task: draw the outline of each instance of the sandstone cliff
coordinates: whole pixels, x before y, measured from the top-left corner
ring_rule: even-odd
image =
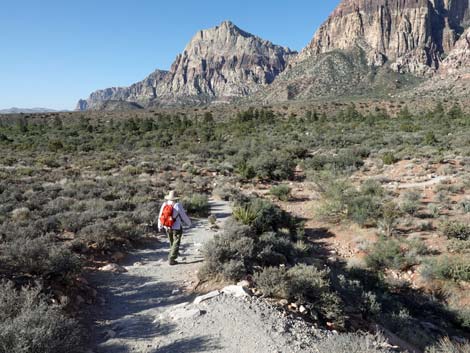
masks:
[[[296,53],[287,48],[282,47],[241,30],[231,22],[226,21],[214,28],[199,31],[185,48],[182,54],[178,55],[169,72],[158,70],[144,80],[129,87],[110,88],[92,93],[87,100],[80,100],[77,106],[78,110],[95,109],[101,106],[103,101],[112,100],[119,100],[137,103],[144,106],[154,105],[207,103],[217,101],[228,101],[233,98],[248,96],[263,86],[271,83],[280,73],[284,71]]]
[[[443,55],[451,50],[463,31],[463,27],[468,23],[469,13],[469,0],[343,0],[327,20],[316,33],[310,44],[300,53],[298,61],[337,49],[349,49],[353,46],[360,46],[365,52],[370,65],[381,66],[388,62],[395,71],[402,72],[409,72],[419,75],[428,75],[434,72],[439,66]]]

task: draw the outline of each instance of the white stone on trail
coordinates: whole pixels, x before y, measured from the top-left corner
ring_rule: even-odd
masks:
[[[193,319],[200,316],[202,314],[201,310],[194,308],[195,309],[185,308],[181,308],[173,311],[168,314],[169,318],[174,321],[178,321],[184,319]]]
[[[239,286],[245,288],[250,288],[251,285],[249,281],[247,280],[243,280],[239,282],[238,281],[237,286]]]
[[[108,264],[98,269],[101,271],[111,272],[118,273],[123,273],[128,271],[123,267],[116,264]]]
[[[229,295],[240,298],[243,297],[250,297],[251,295],[250,290],[241,286],[235,285],[231,285],[222,289],[222,292],[228,295]]]
[[[194,301],[194,304],[199,304],[204,301],[211,299],[220,295],[221,293],[221,292],[217,290],[207,293],[207,294],[196,297]]]

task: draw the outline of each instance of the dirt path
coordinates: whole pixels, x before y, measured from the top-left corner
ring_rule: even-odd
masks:
[[[325,336],[325,332],[315,329],[299,319],[288,318],[265,301],[254,297],[237,298],[226,294],[222,294],[196,305],[192,303],[196,296],[184,290],[194,285],[195,273],[203,260],[199,250],[203,243],[213,237],[214,232],[209,230],[207,220],[197,222],[193,228],[187,231],[184,237],[180,259],[181,265],[169,266],[167,262],[168,246],[166,240],[152,248],[136,251],[130,254],[123,265],[128,272],[122,273],[98,272],[92,274],[90,280],[98,289],[99,296],[105,299],[105,304],[93,314],[93,342],[92,353],[125,353],[129,352],[150,353],[221,352],[227,353],[244,352],[272,353],[279,352],[309,352],[312,343]],[[231,213],[228,203],[222,202],[212,202],[212,210],[222,227],[224,221]]]

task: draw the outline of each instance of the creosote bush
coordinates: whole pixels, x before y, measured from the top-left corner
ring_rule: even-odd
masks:
[[[453,342],[448,338],[446,338],[441,340],[438,344],[426,349],[426,353],[465,353],[470,352],[470,342],[465,343],[461,343]]]
[[[378,241],[371,246],[368,250],[366,258],[366,264],[371,268],[375,270],[391,269],[400,270],[405,270],[415,265],[420,263],[420,256],[427,254],[428,250],[424,243],[418,240],[406,241],[402,241],[392,238],[380,237]]]
[[[282,184],[280,185],[272,186],[270,190],[270,194],[277,198],[278,200],[283,201],[288,201],[291,195],[291,188],[287,185]]]
[[[320,270],[316,267],[303,264],[299,264],[287,269],[284,267],[268,267],[255,274],[255,282],[258,288],[267,296],[278,298],[285,298],[292,302],[296,302],[304,304],[313,308],[321,315],[324,320],[329,320],[334,321],[338,328],[344,326],[344,316],[342,310],[342,303],[339,297],[331,290],[327,270]]]
[[[316,344],[316,347],[319,352],[350,353],[392,353],[396,351],[389,347],[389,343],[387,341],[381,334],[373,335],[365,333],[345,333],[345,334],[329,336]]]
[[[190,216],[199,217],[207,217],[210,212],[210,206],[209,201],[207,195],[201,194],[193,194],[183,198],[182,202],[185,209]]]
[[[446,256],[436,259],[429,259],[422,271],[423,276],[428,278],[435,279],[455,281],[470,281],[470,264],[465,256],[455,256],[451,257]]]
[[[443,222],[440,226],[440,230],[444,236],[445,236],[450,239],[469,240],[470,240],[470,226],[464,223],[457,222],[453,221],[445,221],[447,222]]]
[[[65,316],[62,312],[60,307],[55,305],[49,305],[45,296],[41,294],[41,287],[26,287],[16,290],[13,283],[2,281],[0,285],[0,353],[24,353],[28,352],[41,353],[81,353],[83,349],[82,341],[78,322]]]

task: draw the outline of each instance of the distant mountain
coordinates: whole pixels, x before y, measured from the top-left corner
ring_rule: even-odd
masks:
[[[421,97],[428,95],[441,99],[452,97],[467,97],[470,90],[470,0],[343,0],[316,32],[310,42],[301,52],[297,53],[245,32],[230,22],[224,22],[216,27],[198,32],[175,61],[169,71],[156,71],[144,80],[129,87],[119,88],[110,88],[92,93],[88,99],[79,101],[77,110],[102,109],[104,101],[121,101],[134,103],[145,108],[162,105],[192,105],[233,102],[237,97],[252,103],[269,104],[292,100],[333,99],[351,97]]]
[[[309,44],[303,49],[292,63],[290,68],[281,74],[271,86],[253,98],[263,100],[268,103],[286,100],[306,100],[314,98],[336,98],[341,96],[388,95],[405,89],[414,87],[440,73],[444,66],[466,65],[468,57],[464,48],[466,42],[459,41],[470,22],[469,0],[402,0],[398,1],[384,0],[343,0],[318,30]]]
[[[4,109],[0,109],[0,114],[11,114],[30,113],[42,113],[57,112],[57,110],[55,110],[47,108],[22,108],[12,107],[14,108]]]
[[[98,109],[106,100],[134,102],[145,107],[157,105],[192,105],[213,102],[228,102],[233,98],[247,96],[257,91],[262,87],[273,82],[276,77],[287,68],[288,64],[296,56],[296,52],[269,42],[242,30],[229,21],[225,21],[218,26],[210,29],[199,31],[176,59],[169,71],[157,70],[145,79],[129,87],[110,88],[94,92],[85,100],[80,100],[77,106],[77,110]]]

